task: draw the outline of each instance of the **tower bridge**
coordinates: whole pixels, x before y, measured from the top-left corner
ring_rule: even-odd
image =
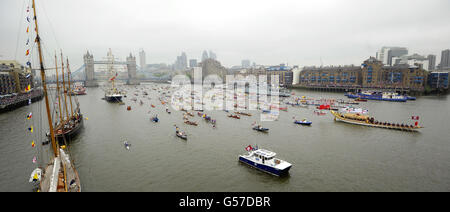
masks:
[[[136,76],[137,65],[136,64],[136,59],[131,53],[127,58],[126,56],[126,61],[117,61],[112,54],[111,49],[109,49],[106,60],[94,60],[94,56],[87,51],[83,58],[84,58],[84,64],[76,71],[81,71],[84,67],[85,77],[85,87],[94,87],[98,86],[98,81],[105,79],[97,79],[95,75],[95,65],[106,65],[109,72],[114,68],[111,67],[118,65],[125,66],[128,73],[126,84],[132,85],[136,85],[140,84],[140,83]],[[115,73],[107,73],[106,79],[110,78]]]

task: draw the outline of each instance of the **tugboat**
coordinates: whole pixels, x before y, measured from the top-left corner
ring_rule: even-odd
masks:
[[[264,172],[278,176],[282,176],[287,174],[292,165],[290,163],[277,158],[275,158],[276,153],[263,149],[254,148],[250,145],[246,147],[248,154],[239,156],[239,161],[257,169]]]

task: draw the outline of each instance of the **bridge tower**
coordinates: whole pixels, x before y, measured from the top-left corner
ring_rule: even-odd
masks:
[[[88,87],[97,87],[98,85],[94,78],[94,62],[93,55],[89,53],[89,51],[87,51],[87,52],[84,56],[85,72],[85,86]]]
[[[132,56],[131,52],[130,55],[126,58],[126,62],[128,73],[128,77],[127,84],[130,85],[138,85],[140,84],[138,78],[137,80],[136,71],[137,68],[136,63],[136,57]]]

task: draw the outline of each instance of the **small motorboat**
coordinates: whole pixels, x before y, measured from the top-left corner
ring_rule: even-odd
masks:
[[[128,151],[130,148],[131,144],[128,143],[128,141],[124,141],[124,146]]]
[[[357,98],[353,101],[366,102],[367,102],[367,99],[362,99],[358,97],[359,98]]]
[[[258,149],[257,147],[253,147],[249,145],[245,148],[248,153],[247,155],[239,155],[239,161],[252,167],[267,173],[272,174],[276,176],[286,176],[292,166],[292,164],[286,161],[276,158],[275,159],[276,153],[263,149]]]
[[[248,116],[252,116],[252,114],[243,112],[236,112],[236,114]]]
[[[129,112],[131,110],[131,106],[128,106],[127,109]]]
[[[268,128],[264,128],[260,126],[257,126],[253,127],[253,131],[254,130],[262,132],[268,132],[269,129]]]
[[[294,123],[296,124],[310,126],[312,123],[313,122],[305,120],[299,121],[295,120]]]
[[[152,122],[159,122],[159,120],[157,116],[156,116],[152,118]]]
[[[240,119],[240,116],[236,115],[230,115],[232,114],[228,115],[228,117],[238,119]]]

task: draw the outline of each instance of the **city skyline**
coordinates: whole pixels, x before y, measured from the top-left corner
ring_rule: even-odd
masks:
[[[403,46],[408,48],[409,52],[424,55],[432,54],[437,56],[436,63],[440,61],[441,51],[449,48],[450,32],[447,22],[450,16],[450,3],[446,1],[398,1],[389,3],[382,1],[367,2],[363,1],[321,1],[312,3],[308,2],[284,1],[277,3],[269,1],[247,2],[232,1],[222,2],[195,1],[191,2],[178,1],[158,2],[134,1],[119,2],[89,1],[61,1],[47,0],[38,6],[39,15],[46,52],[45,58],[48,63],[52,61],[54,50],[62,49],[65,56],[69,57],[75,70],[83,64],[83,54],[88,50],[98,58],[103,56],[110,47],[118,58],[124,58],[131,53],[137,56],[142,47],[148,55],[146,64],[157,63],[173,64],[180,52],[185,52],[188,59],[196,59],[200,61],[203,50],[215,52],[219,61],[226,67],[240,65],[242,60],[247,59],[263,65],[273,65],[284,63],[303,66],[337,65],[358,64],[369,56],[374,56],[382,46]],[[0,54],[2,60],[16,59],[24,64],[23,50],[25,20],[21,20],[22,14],[13,11],[25,10],[26,6],[22,1],[2,1],[0,21],[6,33],[0,35],[2,48]],[[372,15],[369,11],[379,11],[383,10],[383,15]],[[110,13],[118,14],[111,18]],[[88,14],[96,14],[95,18]]]

